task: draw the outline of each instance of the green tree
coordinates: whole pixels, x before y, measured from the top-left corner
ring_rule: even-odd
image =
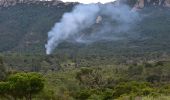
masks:
[[[8,91],[10,90],[10,86],[9,82],[0,82],[0,97],[3,98],[9,98],[8,95]]]
[[[128,73],[130,76],[131,77],[135,76],[136,75],[141,75],[143,71],[143,66],[130,66],[128,69]]]
[[[157,75],[150,75],[147,77],[146,78],[147,81],[152,83],[156,82],[160,82],[161,78],[161,76]]]
[[[123,95],[131,95],[132,94],[136,96],[148,95],[152,93],[153,89],[151,87],[149,83],[145,82],[140,82],[133,81],[129,82],[124,82],[120,83],[116,86],[114,87],[114,91],[113,95],[115,98],[119,97]]]
[[[39,72],[41,69],[41,63],[40,59],[36,58],[33,58],[32,61],[32,66],[31,71],[35,72]]]
[[[10,84],[10,95],[12,95],[15,99],[18,98],[26,98],[26,100],[31,100],[33,95],[38,93],[43,90],[44,86],[44,82],[42,81],[44,81],[42,75],[37,73],[18,73],[14,75],[11,75],[8,80]]]
[[[6,75],[6,71],[2,57],[0,57],[0,80],[4,80]]]
[[[93,88],[105,86],[106,82],[106,79],[104,79],[101,73],[101,70],[99,69],[85,68],[81,68],[81,70],[76,74],[76,78],[80,83],[81,84],[86,86],[89,87]]]

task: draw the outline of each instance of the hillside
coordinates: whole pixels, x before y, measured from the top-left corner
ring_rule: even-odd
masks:
[[[25,3],[20,3],[13,6],[5,7],[1,7],[0,12],[0,38],[1,38],[0,41],[1,45],[0,50],[1,52],[6,51],[22,51],[26,52],[28,51],[35,52],[44,51],[44,45],[46,40],[47,34],[47,33],[51,28],[56,21],[59,21],[63,13],[66,12],[70,11],[74,4],[68,4],[66,7],[64,3],[60,3],[55,6],[51,5],[53,4],[47,5],[50,3],[39,2],[38,4],[36,3],[31,4]]]
[[[65,3],[59,3],[55,5],[49,2],[41,2],[37,3],[19,3],[12,6],[6,7],[1,7],[0,12],[0,52],[11,53],[9,52],[38,53],[45,53],[45,48],[44,46],[47,40],[47,34],[48,32],[56,22],[60,21],[62,14],[66,12],[70,12],[75,4],[73,3],[63,4]],[[80,52],[88,52],[88,54],[93,54],[93,52],[100,54],[110,53],[114,55],[114,54],[127,53],[131,54],[130,52],[142,54],[143,53],[151,52],[160,53],[164,54],[169,53],[169,43],[170,37],[169,33],[170,25],[170,16],[168,8],[163,8],[147,7],[140,11],[141,16],[143,17],[141,22],[136,25],[130,30],[120,34],[129,37],[121,41],[102,41],[93,43],[89,45],[76,44],[68,43],[60,44],[56,51],[60,52],[60,51],[64,50],[70,52],[78,47]],[[95,25],[90,29],[84,30],[85,34],[91,32],[90,30],[94,30],[100,27]],[[108,20],[106,17],[104,20]],[[106,53],[100,53],[104,51]]]

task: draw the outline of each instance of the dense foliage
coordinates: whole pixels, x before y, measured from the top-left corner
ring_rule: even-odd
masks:
[[[37,73],[16,73],[18,74],[10,75],[7,80],[8,81],[2,82],[0,82],[0,92],[1,96],[5,98],[9,98],[13,97],[14,99],[15,100],[18,98],[25,98],[27,100],[32,100],[32,97],[33,95],[38,93],[41,92],[44,87],[44,82],[42,81],[44,81],[42,77],[43,76]]]
[[[55,100],[64,100],[62,99],[71,100],[110,100],[115,99],[126,100],[130,100],[130,98],[154,98],[154,100],[163,100],[160,98],[168,98],[169,96],[170,91],[169,84],[170,81],[168,77],[170,77],[169,74],[170,71],[168,67],[170,63],[168,62],[157,62],[155,63],[149,63],[138,65],[134,65],[124,66],[116,65],[96,67],[71,68],[57,71],[57,73],[55,72],[48,73],[46,76],[47,81],[44,93],[43,93],[38,97],[44,100],[46,100],[42,98],[50,99],[52,98]],[[149,78],[147,77],[153,77],[151,78],[147,79]],[[164,99],[167,100],[169,99]]]

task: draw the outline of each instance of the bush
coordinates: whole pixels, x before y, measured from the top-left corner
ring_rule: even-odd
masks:
[[[10,85],[9,82],[0,82],[0,95],[3,96],[8,93],[10,89]]]
[[[8,80],[8,81],[10,84],[10,94],[15,98],[21,98],[25,97],[27,100],[31,100],[33,94],[37,94],[38,93],[44,88],[44,84],[43,81],[44,81],[41,74],[35,73],[18,73],[14,75],[12,75],[10,76]]]
[[[25,96],[26,100],[31,100],[33,95],[38,93],[43,90],[44,86],[44,79],[43,79],[41,74],[35,73],[19,73],[9,76],[8,80],[5,82],[0,82],[0,95],[6,97],[4,96],[8,97],[12,96],[15,100],[18,98],[24,98]]]
[[[132,94],[137,96],[140,95],[148,95],[152,93],[153,91],[153,89],[151,88],[149,83],[142,82],[138,82],[132,81],[134,82],[125,82],[127,83],[124,82],[117,85],[114,89],[113,97],[114,96],[116,98],[121,96],[122,95],[127,95]]]

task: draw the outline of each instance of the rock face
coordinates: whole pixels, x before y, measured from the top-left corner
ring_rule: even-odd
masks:
[[[66,5],[70,4],[69,2],[65,3],[59,0],[0,0],[0,7],[4,7],[13,6],[19,3],[33,4],[37,4],[42,3],[42,4],[50,6],[50,5],[54,6],[60,4]],[[145,7],[146,6],[157,6],[170,7],[170,0],[137,0],[137,2],[134,7],[134,9],[140,9]],[[127,0],[116,0],[119,2],[126,2]],[[130,1],[134,1],[132,0],[128,0],[128,1],[132,2]],[[76,3],[77,5],[77,2]]]
[[[134,9],[139,9],[143,8],[147,6],[155,6],[166,7],[170,7],[170,0],[138,0],[134,7]]]
[[[98,24],[98,23],[102,22],[103,19],[102,16],[98,16],[96,19],[96,23]]]
[[[69,2],[65,3],[59,0],[0,0],[0,7],[4,7],[13,6],[17,4],[23,4],[21,3],[28,4],[39,4],[40,3],[44,5],[51,6],[49,5],[54,6],[60,4],[67,5],[71,3],[72,2]],[[73,2],[72,4],[74,4]]]
[[[170,7],[170,0],[166,0],[165,2],[165,6],[168,7]]]
[[[170,0],[138,0],[134,6],[132,10],[133,11],[135,11],[141,9],[145,7],[151,6],[158,7],[168,7],[169,9],[170,5]]]
[[[39,0],[0,0],[0,6],[6,7],[14,5],[18,3],[34,3],[38,1]]]

